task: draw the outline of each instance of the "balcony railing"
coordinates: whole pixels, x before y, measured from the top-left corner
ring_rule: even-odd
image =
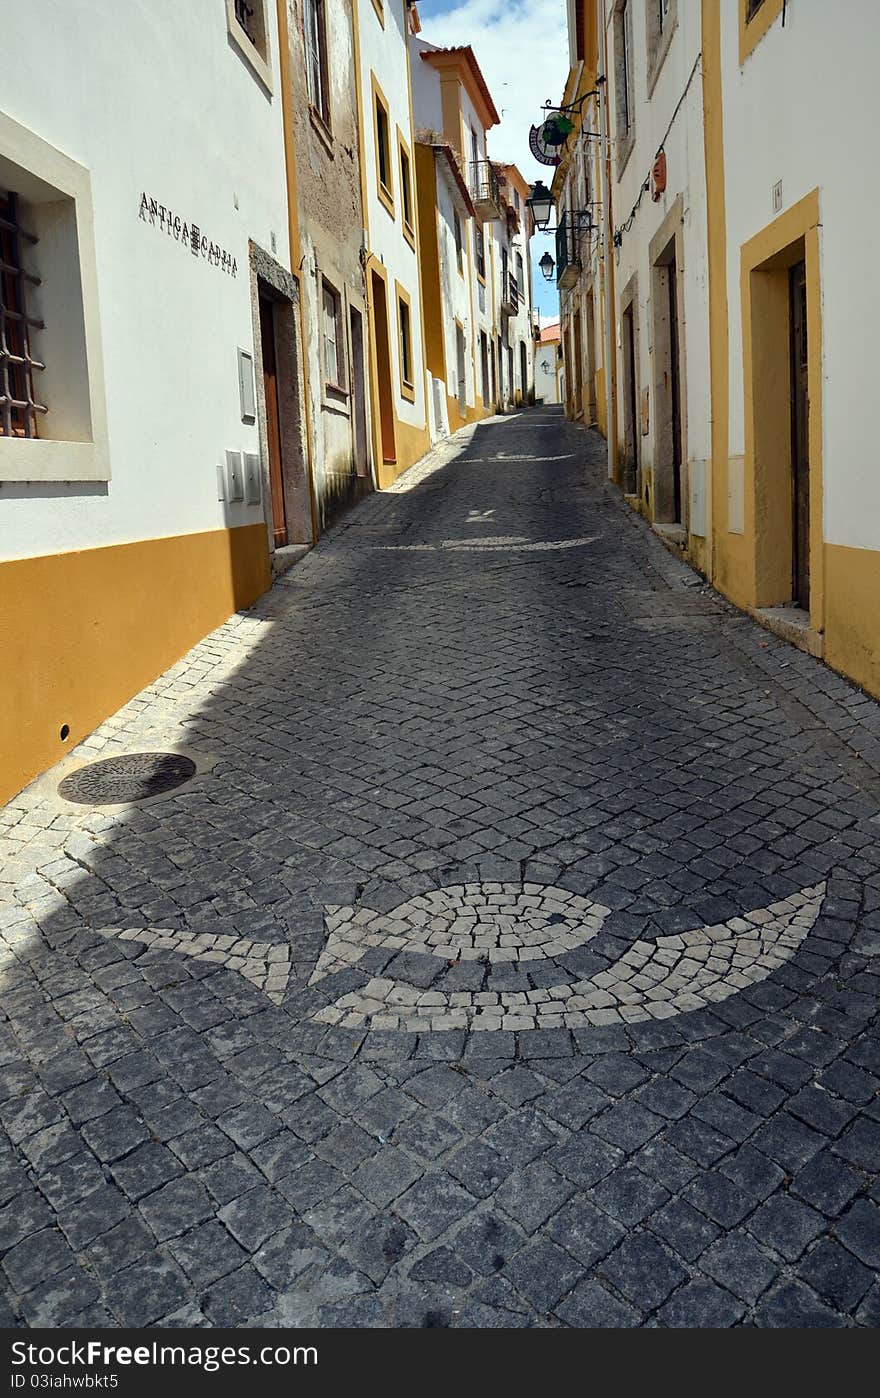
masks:
[[[504,315],[513,316],[517,314],[522,296],[516,277],[512,272],[502,272],[501,299],[501,310]]]
[[[501,206],[502,202],[498,177],[491,162],[486,159],[470,163],[470,185],[472,200],[476,214],[483,223],[496,221],[501,218]]]
[[[570,291],[572,287],[577,285],[593,225],[589,209],[578,211],[567,210],[563,215],[556,230],[556,284],[562,291]]]

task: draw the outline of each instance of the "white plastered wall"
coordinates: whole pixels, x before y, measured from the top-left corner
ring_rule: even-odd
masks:
[[[83,167],[88,174],[94,219],[95,314],[100,331],[111,479],[106,483],[17,484],[0,486],[0,557],[25,557],[261,521],[263,508],[219,501],[216,472],[228,449],[259,452],[258,427],[241,421],[237,349],[254,350],[247,239],[252,238],[289,268],[281,106],[277,81],[271,94],[228,36],[226,9],[212,0],[157,0],[133,11],[110,0],[34,0],[3,12],[3,44],[11,53],[39,53],[39,82],[30,63],[5,65],[2,107],[12,119]],[[198,229],[237,260],[236,277],[193,252],[156,220],[138,218],[143,193]],[[270,65],[277,70],[278,44],[274,4],[267,0]],[[41,288],[50,315],[50,287]]]
[[[650,0],[630,0],[633,29],[633,80],[635,104],[635,141],[619,179],[615,133],[616,92],[611,3],[608,7],[609,131],[612,138],[612,193],[615,228],[626,222],[652,169],[658,146],[665,143],[667,188],[656,203],[644,192],[630,228],[623,232],[614,267],[616,305],[613,324],[619,402],[624,380],[621,348],[620,297],[635,273],[638,280],[638,388],[649,388],[649,432],[638,437],[641,467],[655,467],[655,422],[650,245],[678,196],[682,196],[683,266],[679,269],[684,297],[683,316],[686,333],[683,412],[689,475],[704,478],[710,451],[710,407],[708,301],[708,266],[701,68],[701,18],[698,0],[678,0],[676,25],[649,99],[647,91],[646,5]],[[622,442],[623,413],[618,411],[618,433]]]
[[[845,6],[789,3],[784,29],[777,18],[740,69],[736,6],[722,6],[722,66],[730,368],[730,456],[744,452],[740,246],[774,219],[772,187],[782,181],[782,212],[818,187],[820,215],[820,270],[822,317],[822,393],[824,538],[830,543],[870,549],[880,549],[880,486],[873,405],[875,395],[876,329],[880,315],[880,288],[875,271],[877,206],[875,164],[877,89],[876,62],[880,17],[873,0],[848,0]]]
[[[426,427],[427,417],[418,256],[403,232],[396,128],[400,127],[411,153],[412,189],[415,200],[415,152],[410,107],[407,25],[404,0],[384,0],[384,28],[371,0],[354,0],[357,5],[361,96],[364,108],[363,157],[369,251],[380,261],[387,273],[388,312],[396,415],[400,421],[420,430]],[[370,76],[374,76],[389,106],[389,121],[394,188],[394,217],[379,199],[374,129],[373,91]],[[398,343],[398,317],[394,281],[398,281],[410,297],[411,309],[413,373],[415,397],[412,402],[402,395]]]

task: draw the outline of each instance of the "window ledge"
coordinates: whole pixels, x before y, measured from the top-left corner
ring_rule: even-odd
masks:
[[[415,403],[415,386],[408,384],[405,381],[401,383],[401,396],[407,401],[411,403]]]
[[[738,0],[739,6],[739,60],[741,68],[783,11],[783,0],[764,0],[751,17],[747,19],[746,0]]]
[[[412,248],[415,249],[416,244],[415,239],[415,231],[413,226],[407,223],[405,219],[404,219],[402,224],[404,236]]]
[[[322,399],[322,409],[346,417],[350,416],[349,396],[346,392],[330,385],[326,385]]]
[[[226,0],[227,25],[228,35],[231,42],[250,67],[270,96],[274,92],[271,69],[268,60],[268,42],[267,46],[267,59],[263,57],[242,29],[235,15],[234,0]]]
[[[635,129],[633,125],[625,136],[617,142],[617,156],[615,178],[620,181],[635,145]]]
[[[395,209],[393,195],[380,181],[377,187],[379,200],[393,221],[395,218]]]
[[[0,482],[36,483],[45,482],[97,482],[110,480],[109,463],[105,453],[94,442],[70,441],[54,439],[9,437],[2,436],[0,440]]]
[[[651,98],[674,34],[678,26],[677,7],[674,11],[670,11],[671,22],[667,23],[652,54],[649,53],[647,75],[647,97]]]
[[[334,140],[332,132],[326,121],[316,107],[310,103],[308,108],[309,118],[313,128],[320,139],[329,157],[335,160]]]

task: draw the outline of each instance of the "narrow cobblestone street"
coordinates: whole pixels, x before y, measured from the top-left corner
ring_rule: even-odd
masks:
[[[880,707],[833,673],[765,632],[706,588],[604,484],[605,444],[564,424],[560,410],[539,408],[477,426],[352,512],[250,612],[234,617],[110,720],[77,753],[78,760],[184,747],[196,760],[196,776],[169,795],[113,812],[62,801],[51,772],[2,811],[0,1323],[28,1325],[614,1326],[875,1325],[880,1321],[880,1051],[876,1031],[880,935]]]

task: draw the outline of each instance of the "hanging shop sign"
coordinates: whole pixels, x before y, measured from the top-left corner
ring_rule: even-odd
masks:
[[[529,137],[529,146],[534,159],[544,165],[554,167],[559,165],[560,159],[556,145],[549,142],[546,138],[545,128],[546,122],[539,127],[531,126]]]
[[[651,197],[653,202],[659,202],[667,186],[667,172],[665,151],[661,150],[656,157],[651,173]]]
[[[159,229],[188,250],[194,256],[203,258],[233,277],[237,276],[237,261],[233,255],[211,239],[195,222],[187,220],[144,192],[141,196],[138,216],[141,221]]]

